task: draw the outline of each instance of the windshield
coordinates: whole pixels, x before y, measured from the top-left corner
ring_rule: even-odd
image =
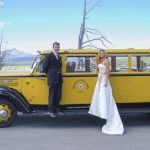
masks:
[[[18,61],[12,62],[6,61],[2,63],[0,63],[0,72],[32,72],[33,68],[33,64],[35,63],[35,59],[37,58],[32,59],[34,60],[26,61]]]

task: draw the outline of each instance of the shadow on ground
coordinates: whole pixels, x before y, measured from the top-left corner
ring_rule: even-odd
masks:
[[[52,118],[46,114],[30,114],[28,115],[18,115],[18,116],[14,124],[13,123],[13,127],[17,128],[18,127],[39,127],[43,128],[47,127],[56,128],[81,128],[97,127],[101,127],[104,123],[105,125],[105,120],[101,119],[97,117],[86,114],[75,114],[71,115],[59,116],[56,118]],[[125,127],[140,126],[149,126],[150,124],[150,114],[122,114],[121,116],[123,123]]]

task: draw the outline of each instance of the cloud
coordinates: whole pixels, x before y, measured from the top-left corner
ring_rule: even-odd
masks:
[[[0,22],[0,28],[4,27],[6,24],[5,22],[1,21]]]
[[[11,25],[11,22],[8,22],[0,21],[0,28],[4,28],[3,27]]]
[[[4,4],[4,2],[0,1],[0,6],[3,6]]]

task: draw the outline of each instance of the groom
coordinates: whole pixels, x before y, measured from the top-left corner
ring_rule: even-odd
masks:
[[[62,74],[62,65],[61,58],[60,58],[58,53],[60,49],[60,44],[58,42],[54,42],[53,45],[53,51],[49,54],[46,57],[44,61],[43,67],[44,73],[45,71],[48,77],[49,95],[48,99],[49,107],[48,105],[49,111],[49,115],[52,117],[57,117],[55,116],[59,113],[60,115],[61,111],[60,113],[59,103],[61,99],[62,91],[62,85],[63,81]]]

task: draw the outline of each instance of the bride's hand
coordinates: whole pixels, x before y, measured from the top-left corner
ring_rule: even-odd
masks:
[[[106,87],[107,87],[108,83],[107,82],[103,85]]]

